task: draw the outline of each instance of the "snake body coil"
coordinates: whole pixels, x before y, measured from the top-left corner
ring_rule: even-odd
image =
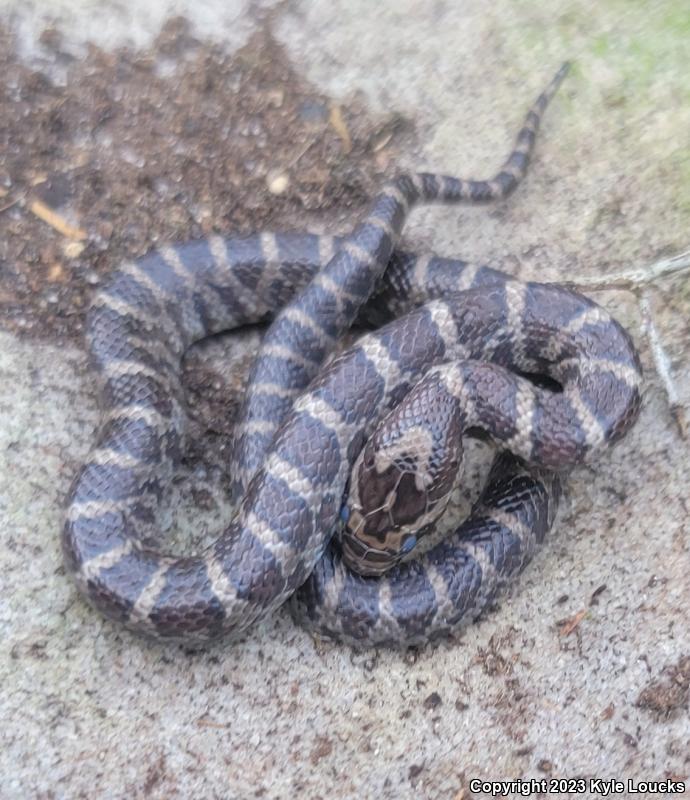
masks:
[[[524,567],[552,523],[560,488],[556,471],[580,463],[625,434],[639,411],[641,371],[635,350],[626,332],[592,301],[558,286],[519,282],[497,271],[454,260],[393,252],[408,211],[421,202],[482,202],[506,196],[526,171],[541,114],[565,73],[562,69],[529,112],[509,160],[492,181],[468,181],[432,175],[403,175],[385,187],[362,222],[343,241],[306,234],[267,234],[227,239],[218,237],[165,247],[120,267],[96,296],[87,322],[90,353],[102,386],[103,418],[95,447],[72,485],[62,540],[66,563],[83,595],[105,615],[151,636],[201,640],[240,632],[293,596],[294,615],[306,626],[339,640],[368,644],[410,645],[445,635],[477,616],[507,581]],[[401,564],[380,579],[365,578],[345,568],[338,547],[327,547],[337,524],[352,465],[383,414],[413,391],[422,399],[433,390],[460,404],[463,428],[480,428],[512,452],[497,459],[488,485],[467,522],[418,561]],[[235,450],[235,473],[243,493],[237,514],[220,538],[199,556],[169,557],[158,550],[157,510],[183,447],[186,419],[179,361],[192,343],[213,333],[273,318],[254,366]],[[374,320],[393,319],[322,368],[322,363],[357,316]],[[523,373],[550,374],[563,388],[558,393],[533,385]]]

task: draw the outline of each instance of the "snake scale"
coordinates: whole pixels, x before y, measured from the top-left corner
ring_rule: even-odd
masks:
[[[559,473],[592,457],[628,432],[640,408],[641,367],[629,335],[596,303],[561,286],[521,282],[491,268],[455,260],[400,252],[395,247],[409,210],[422,203],[485,202],[508,196],[525,174],[543,112],[567,70],[564,65],[530,110],[508,159],[492,181],[473,181],[429,174],[404,174],[385,185],[360,223],[343,239],[299,233],[208,238],[159,248],[144,257],[123,263],[96,294],[87,321],[88,352],[99,379],[103,414],[95,445],[71,487],[62,539],[65,562],[81,593],[103,614],[135,630],[155,637],[196,641],[239,634],[289,599],[297,621],[320,635],[359,645],[414,645],[453,633],[489,606],[499,589],[524,568],[553,522],[561,489]],[[219,538],[199,555],[178,557],[161,553],[158,511],[185,443],[186,414],[180,363],[190,344],[217,332],[272,319],[252,370],[235,444],[233,468],[242,495],[234,518]],[[503,446],[483,492],[465,523],[420,558],[397,563],[416,540],[412,507],[421,495],[420,525],[438,498],[419,472],[421,462],[433,463],[442,439],[453,452],[454,468],[461,457],[461,436],[479,432]],[[357,319],[382,324],[326,363],[337,342]],[[392,513],[395,506],[406,524],[394,523],[392,549],[379,529],[382,510]],[[379,481],[392,488],[368,518],[363,499]],[[391,480],[392,448],[417,470]],[[393,568],[377,578],[357,573],[380,572],[378,561],[387,558]],[[382,454],[361,456],[375,439],[382,445]],[[548,375],[556,382],[546,387],[529,376]],[[413,443],[427,450],[415,456]]]

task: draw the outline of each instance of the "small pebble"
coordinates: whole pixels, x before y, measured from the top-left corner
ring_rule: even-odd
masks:
[[[84,243],[77,241],[71,241],[66,243],[63,249],[65,256],[70,259],[78,258],[85,249]]]
[[[275,195],[283,195],[289,186],[289,178],[284,172],[279,174],[269,176],[267,182],[269,191]]]

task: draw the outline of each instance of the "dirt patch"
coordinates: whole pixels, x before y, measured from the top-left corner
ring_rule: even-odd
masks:
[[[639,707],[647,710],[661,717],[666,718],[687,709],[690,698],[690,656],[684,656],[675,664],[667,666],[662,672],[658,679],[652,681],[640,692],[636,703]]]
[[[411,125],[398,116],[370,117],[356,99],[346,107],[335,104],[298,74],[266,26],[234,55],[194,37],[184,19],[170,19],[150,49],[106,52],[91,46],[86,58],[77,60],[67,53],[56,30],[46,30],[41,38],[45,65],[28,65],[19,60],[11,31],[0,30],[0,328],[56,339],[78,335],[92,290],[121,259],[141,255],[156,243],[197,237],[213,231],[229,233],[266,229],[321,228],[352,217],[373,193],[383,174],[392,171],[401,145],[411,142]]]

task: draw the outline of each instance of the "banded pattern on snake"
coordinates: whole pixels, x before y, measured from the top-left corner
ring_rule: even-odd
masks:
[[[164,638],[200,640],[239,633],[292,597],[293,612],[301,623],[323,635],[358,644],[410,645],[447,635],[478,616],[504,584],[525,566],[553,521],[560,488],[557,472],[591,457],[626,433],[639,414],[641,373],[638,357],[628,334],[595,303],[560,286],[520,282],[500,272],[455,260],[398,253],[394,247],[409,210],[423,202],[484,202],[509,195],[525,173],[543,111],[566,73],[564,66],[530,110],[511,155],[492,181],[471,181],[428,174],[402,175],[383,188],[363,221],[342,241],[308,234],[261,234],[240,238],[213,237],[160,249],[120,267],[97,294],[88,318],[89,353],[101,383],[103,417],[96,444],[71,487],[62,541],[66,564],[82,594],[105,615],[143,633]],[[342,561],[365,571],[382,554],[356,531],[344,531],[342,549],[329,543],[342,518],[343,498],[363,474],[350,471],[387,411],[394,430],[435,425],[421,414],[426,401],[453,407],[460,434],[481,429],[511,452],[497,458],[489,483],[467,522],[418,561],[399,564],[379,579],[355,574]],[[215,543],[199,556],[177,557],[161,554],[156,514],[184,443],[186,416],[179,361],[190,344],[213,333],[273,318],[252,371],[233,458],[242,496],[236,516]],[[321,368],[338,340],[357,318],[387,322]],[[545,373],[560,383],[561,392],[535,386],[524,373]]]

